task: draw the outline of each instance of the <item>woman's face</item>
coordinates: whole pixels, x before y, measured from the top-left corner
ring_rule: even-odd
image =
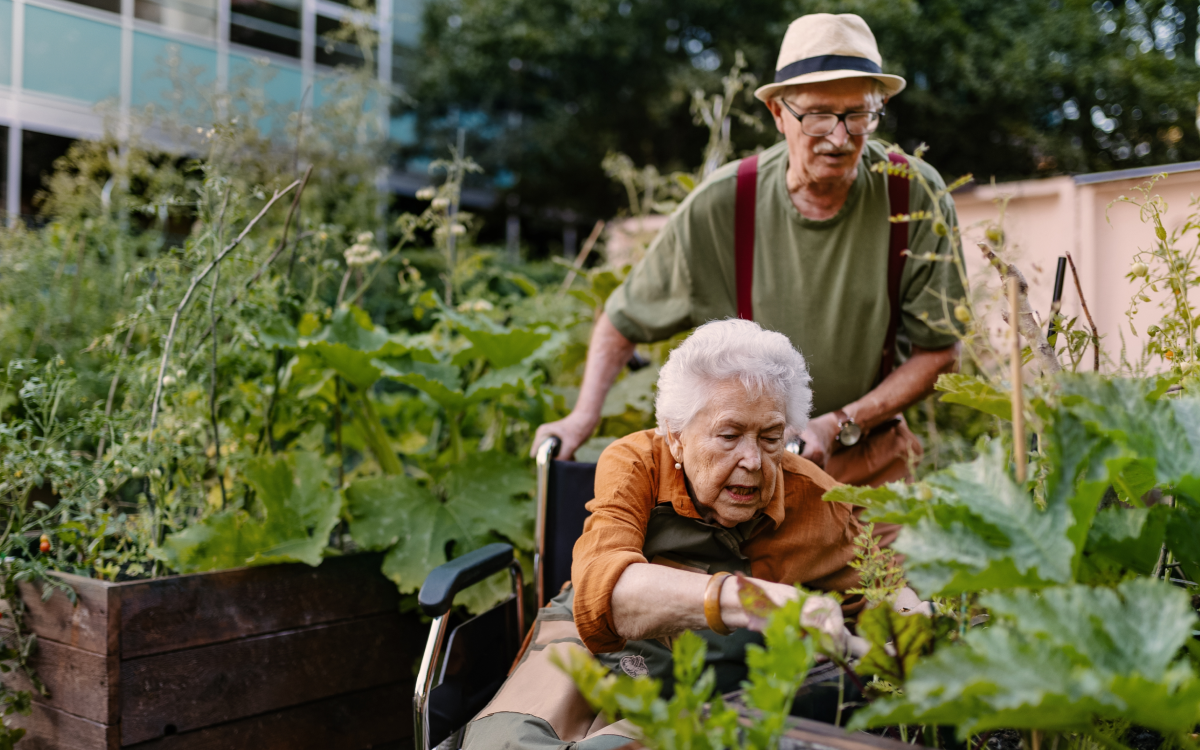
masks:
[[[731,527],[752,518],[772,500],[784,450],[785,411],[782,401],[767,391],[753,399],[740,382],[735,380],[718,384],[710,391],[707,404],[678,435],[668,435],[670,449],[676,461],[682,464],[692,497],[701,514],[725,527]]]

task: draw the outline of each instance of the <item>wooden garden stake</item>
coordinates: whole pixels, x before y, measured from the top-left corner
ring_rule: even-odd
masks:
[[[557,294],[560,297],[564,296],[577,276],[578,270],[581,269],[588,256],[597,242],[605,225],[604,220],[598,220],[589,236],[584,243],[582,250],[576,258],[572,269],[564,280]]]
[[[1016,323],[1019,309],[1018,300],[1019,283],[1017,278],[1010,276],[1007,280],[1007,291],[1012,339],[1012,358],[1011,363],[1013,446],[1017,483],[1024,484],[1027,472],[1022,391],[1022,351],[1019,327]]]

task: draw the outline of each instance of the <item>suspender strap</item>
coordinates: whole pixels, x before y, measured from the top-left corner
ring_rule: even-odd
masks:
[[[742,159],[737,174],[735,212],[735,277],[738,318],[753,321],[752,291],[754,258],[756,191],[757,185],[757,155]],[[878,379],[882,381],[895,368],[896,341],[901,309],[900,286],[907,255],[909,226],[907,222],[890,223],[887,284],[890,312]],[[904,175],[888,174],[889,216],[909,213],[910,180]],[[907,166],[907,159],[899,154],[888,152],[888,160],[894,164]]]
[[[752,286],[753,282],[757,173],[758,155],[744,158],[739,164],[737,173],[734,232],[735,236],[735,277],[738,319],[753,320]]]
[[[891,373],[895,365],[897,332],[901,313],[900,287],[908,249],[909,222],[904,222],[890,223],[890,237],[888,255],[887,289],[890,307],[890,313],[878,378],[880,382]],[[889,217],[909,213],[910,181],[905,174],[889,174],[888,180]],[[886,155],[892,164],[908,166],[908,160],[900,154],[890,152]]]

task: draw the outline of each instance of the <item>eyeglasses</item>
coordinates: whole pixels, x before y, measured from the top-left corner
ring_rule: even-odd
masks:
[[[839,114],[827,113],[814,113],[798,114],[783,98],[778,99],[788,111],[800,122],[802,132],[811,137],[823,137],[832,133],[840,122],[844,123],[847,134],[854,136],[868,135],[874,132],[878,127],[883,111],[849,112]]]

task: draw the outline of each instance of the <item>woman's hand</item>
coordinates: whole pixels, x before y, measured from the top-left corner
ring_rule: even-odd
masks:
[[[870,644],[864,639],[850,633],[845,625],[841,605],[831,598],[817,595],[810,595],[802,605],[800,624],[806,627],[815,628],[828,635],[836,652],[851,658],[859,658],[865,655],[870,648]],[[823,662],[830,658],[824,654],[817,654],[817,662]]]
[[[897,612],[903,614],[923,614],[927,616],[932,616],[932,610],[931,603],[927,601],[922,601],[915,591],[906,586],[899,592],[893,605],[893,609]]]

